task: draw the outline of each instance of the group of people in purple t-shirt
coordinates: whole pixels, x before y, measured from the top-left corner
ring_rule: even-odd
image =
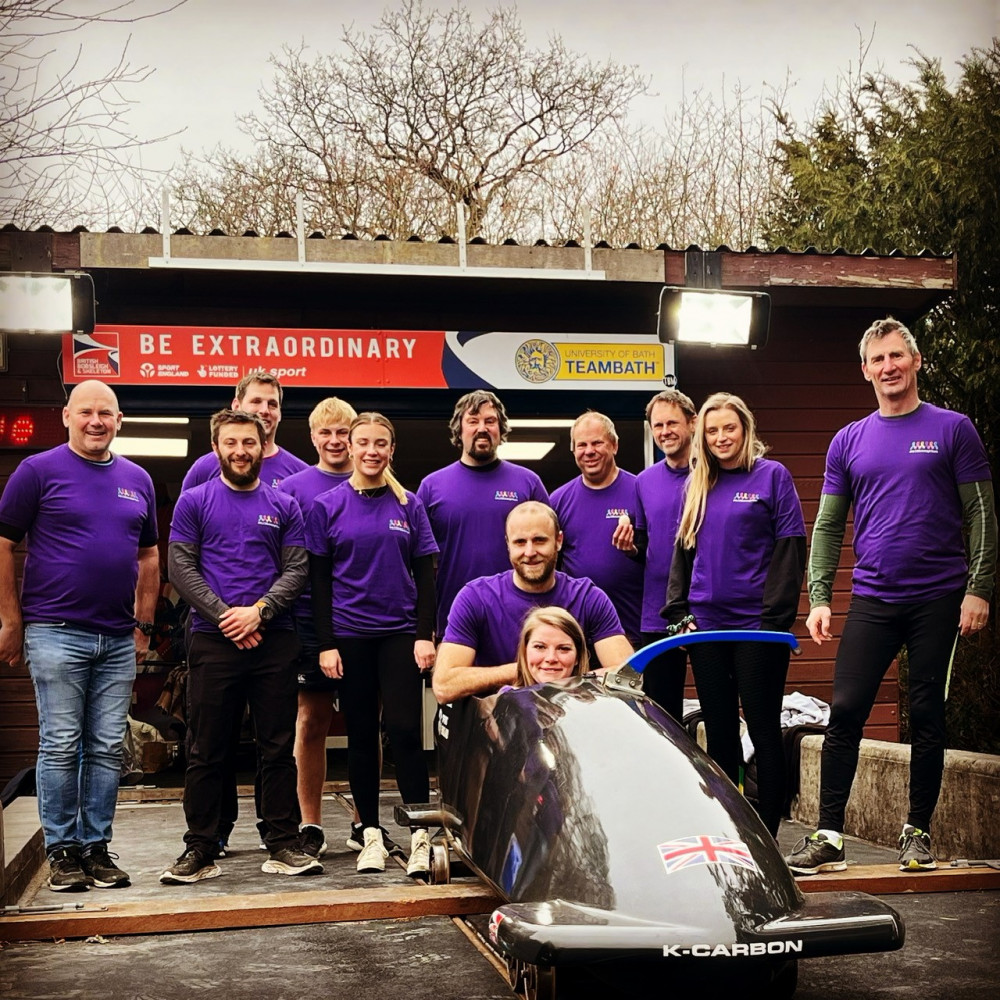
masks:
[[[305,875],[321,872],[326,843],[321,813],[328,733],[337,697],[347,725],[349,779],[356,812],[349,840],[360,872],[382,871],[395,845],[378,821],[382,729],[390,739],[401,797],[414,805],[430,797],[421,726],[425,674],[439,702],[621,664],[633,650],[676,630],[791,630],[806,569],[806,529],[789,470],[766,456],[753,413],[737,395],[715,392],[699,407],[674,388],[655,394],[644,414],[663,459],[635,476],[617,466],[618,437],[611,419],[591,409],[574,421],[570,444],[581,475],[549,495],[536,474],[497,456],[510,426],[503,404],[493,392],[476,389],[457,400],[449,427],[459,460],[425,477],[415,494],[403,489],[391,472],[396,432],[388,419],[330,397],[315,407],[308,422],[319,462],[310,467],[276,445],[283,393],[275,376],[259,370],[241,380],[231,406],[212,417],[212,452],[193,463],[175,508],[168,547],[170,581],[190,607],[185,851],[160,877],[163,882],[190,883],[217,876],[235,816],[234,741],[248,703],[258,749],[257,811],[267,873]],[[901,867],[933,868],[929,829],[943,771],[943,701],[955,640],[987,624],[996,558],[996,522],[991,478],[982,443],[967,418],[920,402],[916,387],[921,357],[907,328],[891,318],[873,323],[861,341],[862,372],[875,389],[878,411],[838,432],[830,447],[809,560],[810,634],[818,645],[830,640],[832,587],[848,512],[854,506],[854,591],[836,661],[831,721],[823,749],[820,827],[785,859],[797,875],[844,868],[843,819],[864,724],[885,671],[902,645],[909,650],[912,740],[910,812],[899,841]],[[122,415],[109,388],[93,381],[74,388],[64,414],[70,444],[22,462],[0,501],[0,661],[28,660],[40,714],[39,801],[54,891],[130,884],[109,853],[117,763],[136,650],[148,642],[156,583],[154,501],[148,475],[109,450]],[[779,716],[790,655],[784,644],[703,642],[658,656],[645,670],[644,691],[680,720],[689,654],[711,755],[735,783],[741,770],[740,709],[757,756],[758,814],[776,836],[786,797]],[[411,828],[408,875],[426,876],[431,859],[427,830]],[[14,589],[13,548],[26,534],[29,550],[20,602]],[[97,548],[109,569],[98,589],[80,566]],[[102,687],[101,725],[84,714],[88,685]],[[104,661],[87,646],[99,638]]]

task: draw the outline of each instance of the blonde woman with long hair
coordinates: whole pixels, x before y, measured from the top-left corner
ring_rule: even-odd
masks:
[[[524,687],[586,673],[589,668],[589,656],[582,628],[575,618],[563,608],[548,606],[535,609],[528,614],[523,624],[517,650],[517,687]]]
[[[386,854],[379,822],[380,714],[393,751],[399,789],[405,803],[427,802],[430,785],[421,738],[423,675],[433,667],[435,602],[432,557],[438,550],[422,502],[399,484],[389,469],[396,445],[393,424],[379,413],[360,413],[350,424],[348,440],[354,470],[348,480],[316,498],[306,517],[313,605],[321,671],[330,678],[339,678],[340,701],[347,727],[349,784],[363,830],[363,846],[356,866],[360,873],[384,871]],[[429,843],[426,829],[413,828],[407,874],[418,878],[429,872]]]
[[[724,392],[709,396],[699,411],[694,438],[692,462],[670,573],[666,614],[675,625],[692,616],[688,629],[788,630],[795,620],[805,564],[805,530],[801,507],[790,473],[782,464],[763,457],[768,449],[758,437],[753,414],[740,397]],[[743,762],[738,713],[741,705],[757,760],[759,814],[772,835],[776,836],[784,807],[785,769],[780,726],[781,705],[789,659],[789,646],[749,641],[745,642],[705,642],[688,648],[705,724],[709,753],[735,784]]]

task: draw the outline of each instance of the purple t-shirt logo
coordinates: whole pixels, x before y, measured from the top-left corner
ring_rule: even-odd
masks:
[[[733,501],[735,503],[756,503],[760,501],[760,494],[756,492],[739,491],[734,494]]]
[[[518,503],[519,499],[519,495],[516,491],[500,490],[496,490],[494,498],[495,500],[507,502]]]
[[[610,519],[617,520],[622,516],[629,516],[629,511],[625,508],[616,508],[608,508],[605,515],[605,519]]]
[[[935,440],[921,440],[912,442],[909,449],[909,454],[937,454],[939,450],[938,442]]]
[[[143,502],[143,499],[137,490],[119,486],[117,489],[117,495],[119,499],[124,499],[132,502],[139,503]]]
[[[258,514],[258,525],[262,525],[274,528],[282,528],[281,520],[278,515],[270,514]]]
[[[410,528],[408,522],[402,518],[390,518],[388,524],[389,530],[410,534]]]

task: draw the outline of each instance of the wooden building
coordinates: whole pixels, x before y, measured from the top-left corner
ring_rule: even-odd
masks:
[[[768,291],[772,301],[769,341],[758,351],[677,345],[674,360],[678,386],[698,403],[721,388],[741,395],[757,415],[761,436],[794,475],[809,524],[816,513],[827,445],[836,429],[874,409],[873,393],[861,376],[856,343],[872,319],[891,314],[908,323],[923,315],[955,287],[954,260],[926,254],[919,257],[719,250],[715,251],[565,246],[500,246],[345,239],[229,237],[224,235],[20,232],[0,230],[0,271],[86,270],[95,279],[98,330],[117,330],[123,359],[141,332],[189,328],[270,331],[403,331],[418,345],[442,331],[486,331],[485,335],[573,335],[578,342],[604,344],[655,338],[658,297],[663,284],[680,285],[707,266],[723,289]],[[399,384],[388,374],[360,382],[338,381],[339,366],[330,361],[327,382],[303,384],[291,359],[267,356],[262,367],[284,367],[285,405],[279,442],[308,461],[312,458],[305,418],[316,401],[329,394],[342,395],[358,409],[378,409],[398,426],[397,474],[412,489],[424,474],[456,458],[445,425],[461,387],[453,383]],[[548,427],[518,427],[511,440],[557,441],[545,457],[533,464],[550,490],[576,475],[565,421],[592,407],[614,418],[621,438],[619,465],[637,473],[648,459],[641,416],[652,391],[621,381],[621,386],[550,391],[553,385],[497,388],[511,417],[545,422]],[[208,447],[207,416],[230,401],[236,377],[219,380],[203,365],[185,376],[150,364],[148,377],[134,380],[111,379],[127,418],[187,417],[188,457],[141,460],[162,490],[166,516],[187,465]],[[0,420],[28,413],[36,426],[53,428],[46,441],[63,440],[58,414],[65,398],[62,338],[8,334],[0,382]],[[30,682],[24,669],[0,665],[0,783],[34,759],[38,732]],[[791,667],[787,688],[830,700],[834,648],[804,645]],[[885,739],[898,739],[898,694],[894,668],[883,685],[865,735]],[[0,433],[0,487],[25,452]],[[846,610],[852,557],[846,551],[838,574],[834,611]]]

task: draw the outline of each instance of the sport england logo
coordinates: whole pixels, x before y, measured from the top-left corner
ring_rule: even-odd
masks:
[[[388,524],[389,530],[403,533],[410,534],[410,527],[405,518],[390,518]]]
[[[274,514],[259,514],[257,524],[276,528],[281,528],[281,520],[279,516]]]
[[[759,870],[746,845],[742,842],[719,836],[699,835],[679,839],[657,845],[665,870],[670,874],[688,867],[704,864],[726,864],[753,870]]]
[[[501,490],[496,490],[494,498],[497,501],[510,502],[515,504],[519,502],[519,497],[517,491]]]
[[[127,500],[131,502],[140,503],[142,502],[142,498],[138,491],[129,488],[121,487],[117,487],[117,495],[119,499]]]
[[[912,441],[909,450],[909,454],[937,454],[939,451],[938,441],[933,440]]]

